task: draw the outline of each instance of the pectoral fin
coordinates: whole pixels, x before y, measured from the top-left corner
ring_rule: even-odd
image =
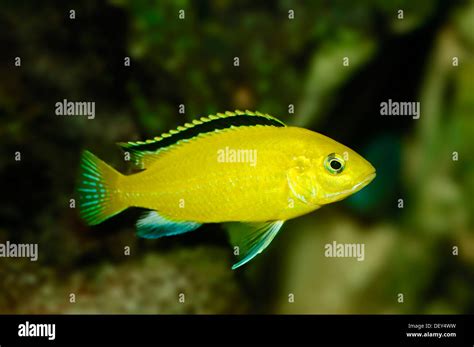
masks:
[[[283,225],[284,221],[270,221],[272,222],[252,223],[243,223],[237,224],[233,223],[228,225],[228,232],[230,237],[230,241],[233,247],[238,247],[240,260],[232,266],[233,270],[243,265],[248,262],[265,249],[269,245]]]

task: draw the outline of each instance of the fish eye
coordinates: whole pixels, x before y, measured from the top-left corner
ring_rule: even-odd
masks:
[[[339,155],[335,153],[331,153],[325,158],[324,165],[327,171],[328,171],[332,174],[337,174],[341,173],[344,169],[345,165],[344,159]]]

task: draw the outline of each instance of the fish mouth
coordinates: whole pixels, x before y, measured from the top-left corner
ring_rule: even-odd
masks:
[[[358,183],[351,188],[340,192],[327,194],[324,196],[327,198],[332,198],[338,196],[342,198],[355,193],[359,191],[369,184],[376,176],[376,175],[375,171],[366,176],[363,180]]]
[[[366,178],[354,186],[350,189],[350,192],[354,193],[357,192],[366,186],[376,177],[376,173],[374,172],[373,172],[366,176]]]

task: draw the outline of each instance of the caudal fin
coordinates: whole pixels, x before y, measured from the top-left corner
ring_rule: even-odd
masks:
[[[78,187],[80,216],[90,225],[98,224],[107,219],[117,214],[127,208],[121,201],[117,187],[119,179],[122,175],[117,171],[88,151],[86,151],[82,154],[81,165],[81,170],[80,181]]]

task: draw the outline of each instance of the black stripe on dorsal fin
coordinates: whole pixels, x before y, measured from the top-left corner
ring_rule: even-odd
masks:
[[[210,115],[180,126],[176,130],[172,130],[150,140],[133,142],[119,143],[119,145],[126,150],[130,150],[133,152],[156,152],[175,144],[183,140],[187,140],[195,137],[200,134],[212,132],[234,127],[247,126],[254,126],[258,125],[282,127],[286,126],[283,122],[267,114],[263,114],[259,112],[245,111],[236,110],[235,112],[228,111],[224,113],[218,113],[215,115]]]

